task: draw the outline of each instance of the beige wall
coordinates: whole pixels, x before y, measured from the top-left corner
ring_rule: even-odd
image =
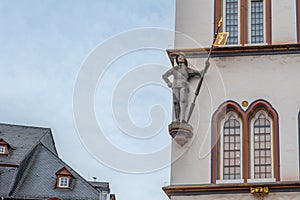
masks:
[[[184,196],[172,197],[171,200],[216,200],[214,199],[223,200],[257,200],[258,198],[249,193],[250,194],[224,194],[208,195],[188,196]],[[290,193],[286,192],[281,192],[283,193],[270,193],[263,198],[265,200],[298,200],[299,198],[300,193],[298,192],[294,192]]]
[[[211,44],[213,35],[214,13],[214,0],[176,0],[176,15],[175,28],[177,32],[175,35],[175,48],[190,48],[209,47]],[[297,39],[296,32],[296,9],[295,0],[284,0],[286,1],[273,0],[271,8],[272,12],[272,44],[292,43],[296,43]]]
[[[263,99],[267,101],[274,107],[278,114],[279,118],[280,169],[280,174],[281,180],[299,180],[298,167],[298,113],[300,109],[300,94],[299,90],[300,82],[300,55],[271,55],[269,56],[248,56],[213,58],[211,65],[205,78],[205,85],[201,89],[197,104],[198,106],[192,116],[191,123],[194,129],[194,138],[188,143],[182,147],[173,142],[173,152],[172,150],[173,161],[171,171],[171,184],[210,184],[211,168],[210,160],[211,140],[211,117],[221,103],[227,100],[232,100],[239,103],[245,100],[250,104],[257,99]],[[196,64],[203,65],[204,59],[197,58],[188,60]],[[197,80],[191,83],[195,88]],[[178,152],[184,155],[179,156]]]
[[[292,0],[279,1],[273,0],[272,9],[272,18],[273,22],[272,26],[273,44],[290,43],[295,43],[297,42],[296,21],[296,1]]]
[[[212,40],[213,24],[214,23],[213,16],[214,15],[213,10],[213,0],[176,0],[176,14],[175,29],[178,33],[175,36],[176,40],[175,41],[175,48],[197,48],[205,46],[210,46]]]
[[[205,83],[201,89],[201,93],[191,120],[194,130],[194,136],[189,143],[182,147],[173,142],[172,151],[171,184],[209,184],[211,175],[210,150],[211,152],[211,117],[221,103],[227,100],[232,100],[238,103],[247,100],[249,104],[258,99],[263,99],[269,102],[277,110],[279,117],[280,162],[280,174],[281,180],[299,180],[299,175],[298,162],[299,158],[298,151],[298,123],[297,118],[300,107],[300,93],[299,89],[300,85],[300,55],[272,55],[270,56],[243,56],[233,57],[213,58],[211,66],[205,78]],[[188,48],[210,47],[213,33],[214,0],[176,0],[176,20],[175,27],[177,32],[175,36],[175,49]],[[273,44],[290,43],[296,43],[296,25],[295,0],[288,0],[286,1],[272,1],[272,38]],[[204,65],[205,59],[198,58],[189,59],[189,63],[198,69],[202,69]],[[192,84],[195,89],[197,80],[193,80]],[[178,197],[174,197],[173,199],[179,200],[184,198]],[[193,98],[193,90],[190,97]],[[186,198],[194,199],[192,197],[183,197]]]

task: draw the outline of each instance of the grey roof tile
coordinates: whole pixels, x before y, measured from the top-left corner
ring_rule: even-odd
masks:
[[[100,195],[99,191],[109,191],[109,184],[102,182],[88,182],[62,160],[58,156],[52,134],[50,128],[43,128],[4,124],[0,124],[0,138],[4,139],[10,146],[12,148],[8,156],[0,156],[0,195],[6,197],[18,199],[19,198],[47,199],[51,197],[57,197],[66,200],[70,199],[77,200],[98,200]],[[72,174],[71,189],[61,189],[55,188],[56,182],[56,172],[63,167],[65,167]]]
[[[17,168],[15,167],[10,167],[0,166],[0,196],[5,196],[6,198],[9,194],[10,188],[12,185],[12,181],[14,178],[17,172]]]
[[[8,156],[0,156],[0,165],[4,163],[14,165],[19,165],[22,161],[27,155],[39,142],[43,143],[56,154],[57,154],[51,132],[52,131],[48,128],[32,127],[15,125],[5,124],[0,124],[0,138],[4,139],[13,149],[10,152]]]
[[[94,187],[100,191],[106,191],[110,192],[109,184],[108,182],[104,182],[90,181],[89,183]]]
[[[99,199],[99,191],[97,190],[89,183],[70,167],[60,159],[51,151],[47,148],[44,145],[40,144],[35,153],[33,162],[30,168],[26,170],[25,176],[20,181],[15,191],[12,196],[16,198],[43,198],[56,197],[64,199],[83,199],[88,200]],[[56,180],[57,178],[55,173],[63,167],[66,167],[70,171],[74,178],[72,180],[71,189],[61,189],[55,188]]]

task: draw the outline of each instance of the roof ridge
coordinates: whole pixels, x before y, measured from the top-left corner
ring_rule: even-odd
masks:
[[[47,135],[48,131],[52,129],[49,128],[44,128],[46,129],[43,133],[43,134],[39,140],[38,139],[36,143],[33,143],[32,147],[30,148],[27,154],[26,154],[21,158],[20,159],[19,167],[23,162],[25,158],[26,159],[28,155],[30,155],[32,151],[33,150],[35,149],[37,145],[39,145],[40,142],[41,144],[41,139],[44,138],[45,135]]]
[[[49,129],[47,129],[45,134],[43,135],[39,141],[43,144],[44,143],[40,141],[47,136],[49,134],[51,138],[51,141],[53,145],[55,152],[56,155],[58,155],[58,154],[55,143],[51,129],[50,127]]]
[[[30,125],[24,125],[26,124],[22,125],[18,124],[2,123],[0,121],[0,125],[12,126],[23,127],[27,128],[42,129],[51,129],[48,127],[42,127]]]

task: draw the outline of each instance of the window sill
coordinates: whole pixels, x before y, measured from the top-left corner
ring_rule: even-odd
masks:
[[[234,180],[216,180],[216,184],[233,184],[240,183],[244,183],[244,180],[242,179],[238,179]]]
[[[56,187],[56,189],[65,189],[63,190],[67,189],[71,189],[70,188],[69,186],[65,187],[61,186],[57,186],[59,187]]]
[[[226,44],[219,47],[242,47],[242,44],[238,43],[239,44]]]
[[[274,178],[266,178],[262,179],[247,179],[247,183],[265,183],[272,182],[276,182],[276,179]]]
[[[265,46],[269,44],[267,43],[249,43],[245,44],[245,46]]]

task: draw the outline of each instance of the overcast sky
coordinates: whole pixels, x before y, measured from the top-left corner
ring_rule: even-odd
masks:
[[[165,50],[173,47],[172,31],[174,28],[175,0],[128,0],[124,1],[110,0],[28,0],[24,1],[10,0],[0,0],[0,7],[0,80],[1,97],[0,102],[0,122],[5,123],[47,127],[51,128],[60,157],[89,181],[96,177],[98,181],[107,181],[119,200],[154,200],[163,200],[168,199],[160,187],[169,184],[169,154],[170,139],[167,132],[167,125],[170,120],[171,94],[161,81],[161,75],[170,65]],[[92,134],[93,130],[81,131],[78,123],[86,124],[90,119],[78,117],[73,102],[81,102],[78,109],[83,111],[87,106],[92,106],[97,124],[92,124],[101,129],[98,134],[105,136],[105,140],[97,140]],[[94,75],[96,82],[90,86],[88,81],[81,81],[79,76],[93,77],[93,70],[85,74],[84,68],[91,70],[89,62],[94,63],[97,68]],[[86,105],[84,101],[86,97],[85,91],[92,91],[91,96],[94,105]],[[103,141],[107,142],[117,150],[111,153],[101,147],[105,147]],[[86,142],[85,136],[94,141],[100,147],[95,150],[91,148],[92,144]],[[139,159],[133,156],[142,155],[146,162],[141,164]],[[156,159],[155,153],[163,155]],[[125,151],[129,156],[122,156]],[[78,96],[74,96],[78,88]],[[118,52],[121,48],[125,51]]]

